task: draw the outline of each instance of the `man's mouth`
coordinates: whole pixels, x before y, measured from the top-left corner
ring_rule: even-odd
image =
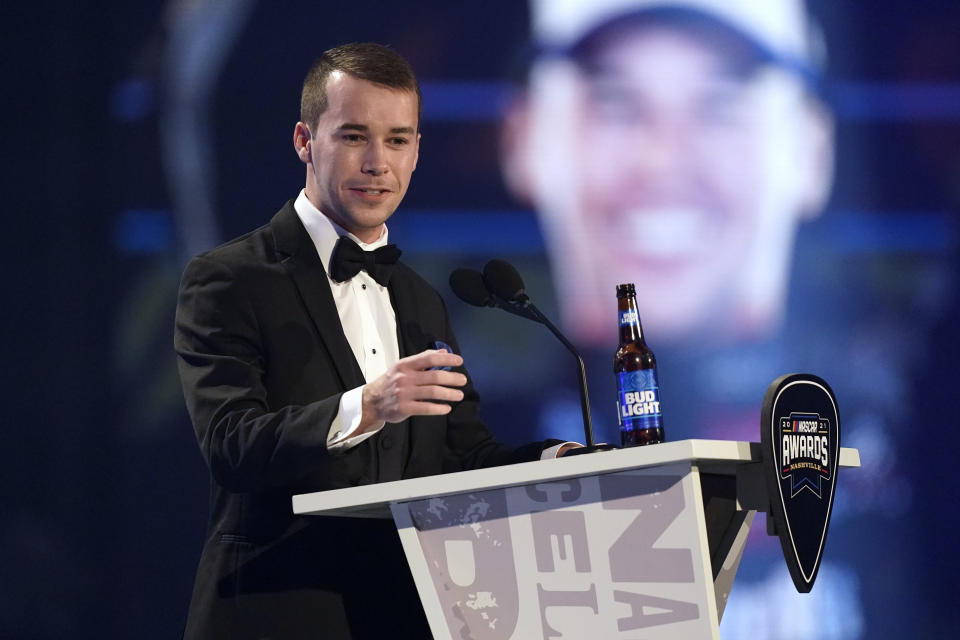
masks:
[[[391,189],[372,187],[349,187],[348,191],[353,193],[358,202],[366,202],[372,204],[378,204],[387,201],[392,195]]]
[[[621,217],[617,232],[624,237],[632,238],[634,243],[633,252],[650,260],[667,260],[686,259],[696,255],[703,251],[703,244],[711,240],[712,227],[707,213],[699,209],[686,207],[659,207],[646,209],[630,210]]]
[[[368,195],[381,195],[385,193],[389,193],[390,189],[373,188],[353,187],[349,190]]]

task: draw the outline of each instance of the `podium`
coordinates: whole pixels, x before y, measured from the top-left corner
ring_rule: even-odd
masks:
[[[683,441],[293,496],[293,511],[300,515],[393,518],[435,640],[524,640],[557,638],[638,639],[719,638],[719,625],[755,514],[767,510],[770,501],[762,473],[760,443],[707,440]],[[860,467],[858,450],[841,448],[839,467]]]

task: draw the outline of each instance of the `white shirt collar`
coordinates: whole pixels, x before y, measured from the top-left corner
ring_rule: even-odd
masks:
[[[374,250],[388,244],[388,230],[385,224],[381,236],[372,243],[365,243],[361,241],[353,234],[342,228],[321,212],[307,197],[304,188],[300,192],[294,203],[295,211],[306,229],[317,250],[325,271],[329,273],[328,265],[335,245],[340,236],[346,236],[350,238],[366,251]]]

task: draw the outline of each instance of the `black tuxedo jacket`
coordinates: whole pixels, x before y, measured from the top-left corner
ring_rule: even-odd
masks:
[[[181,282],[176,318],[175,346],[186,401],[211,477],[211,515],[193,592],[185,637],[198,639],[429,638],[424,618],[392,522],[295,516],[291,512],[291,495],[536,459],[549,441],[511,451],[496,442],[477,416],[477,396],[470,382],[464,389],[465,398],[446,416],[422,416],[386,426],[381,432],[342,454],[327,451],[326,438],[343,393],[366,382],[342,329],[326,275],[314,246],[289,201],[265,226],[191,260]],[[418,353],[440,339],[459,352],[442,299],[422,278],[400,262],[388,286],[396,314],[401,357]]]

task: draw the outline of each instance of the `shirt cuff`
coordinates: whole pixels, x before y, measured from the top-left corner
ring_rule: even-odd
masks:
[[[342,452],[354,447],[381,430],[385,423],[381,423],[370,430],[358,435],[353,435],[359,427],[362,416],[362,392],[365,385],[343,393],[340,400],[338,411],[332,422],[328,433],[327,444],[328,451]]]
[[[571,444],[580,444],[578,443],[569,441],[556,445],[555,445],[543,450],[541,454],[541,460],[553,459],[557,458],[557,455],[560,449],[566,445]]]

